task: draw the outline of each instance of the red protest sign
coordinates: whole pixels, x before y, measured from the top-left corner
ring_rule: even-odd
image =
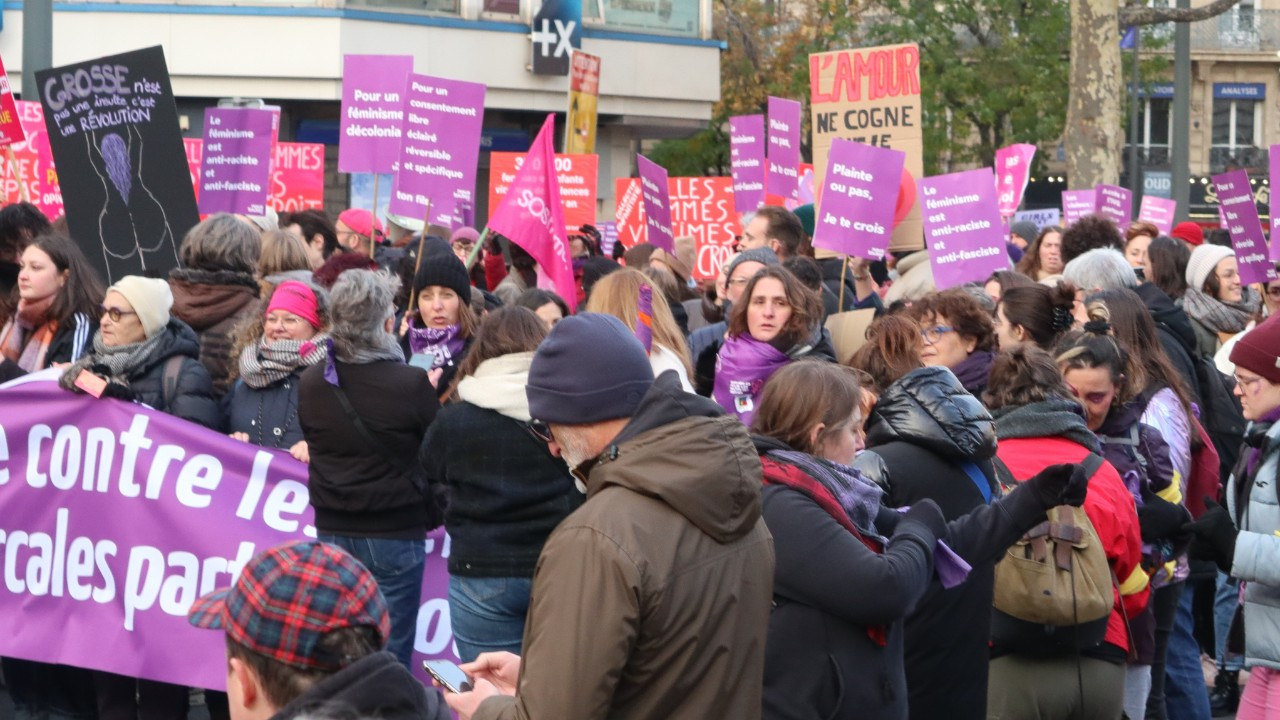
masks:
[[[6,146],[24,141],[26,137],[2,60],[0,62],[0,146]]]
[[[741,232],[741,226],[734,206],[731,177],[672,177],[669,182],[673,235],[677,238],[691,236],[695,239],[697,251],[694,277],[698,279],[711,279],[716,276],[723,261],[730,254],[733,241]],[[616,183],[616,194],[619,200],[617,217],[619,240],[629,247],[645,240],[645,218],[639,195],[639,178],[617,178]]]
[[[0,162],[0,180],[3,184],[3,199],[6,204],[26,200],[35,205],[52,220],[63,214],[63,203],[46,131],[42,107],[38,101],[17,101],[14,106],[17,117],[23,128],[25,140],[12,144],[10,148],[13,152],[14,163]]]
[[[324,163],[324,144],[277,142],[274,147],[274,155],[271,175],[269,205],[278,212],[292,212],[323,207]],[[187,160],[195,193],[199,194],[199,176],[202,159],[202,139],[184,138]]]
[[[596,220],[598,161],[597,155],[562,154],[556,153],[555,158],[556,170],[567,233],[577,233],[582,225],[595,224]],[[490,157],[489,206],[491,215],[498,208],[523,161],[524,153],[506,152],[491,152]]]

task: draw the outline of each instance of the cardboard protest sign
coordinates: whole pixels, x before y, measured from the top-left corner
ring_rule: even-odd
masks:
[[[16,111],[24,130],[25,140],[9,146],[13,153],[13,163],[0,162],[0,180],[3,184],[3,200],[5,204],[27,201],[35,205],[50,219],[55,219],[63,214],[63,204],[44,119],[43,109],[39,101],[16,101]]]
[[[674,252],[674,236],[672,230],[671,212],[667,171],[638,153],[637,165],[644,208],[648,242],[668,252]]]
[[[672,216],[672,232],[677,237],[695,237],[696,261],[693,270],[694,278],[702,280],[715,278],[735,239],[742,231],[739,215],[735,210],[731,177],[677,177],[668,179],[668,185]],[[618,178],[615,182],[616,195],[619,199],[616,229],[619,239],[626,247],[645,241],[645,217],[640,199],[640,184],[638,178]]]
[[[920,182],[921,200],[923,204],[924,229],[936,290],[944,290],[967,282],[984,281],[993,271],[1007,269],[1010,265],[1003,232],[994,176],[991,168],[980,168],[974,170],[927,178]]]
[[[479,152],[486,87],[482,84],[411,74],[408,84],[398,168],[394,177],[389,212],[415,219],[425,218],[429,204],[432,223],[448,226],[456,203],[461,200],[474,201],[475,177]]]
[[[159,46],[36,72],[50,142],[59,173],[70,231],[109,284],[128,274],[164,275],[178,264],[177,246],[188,229],[198,222],[198,212],[190,183],[176,110],[163,50]]]
[[[1086,215],[1092,214],[1095,210],[1095,190],[1068,190],[1062,192],[1063,212],[1063,223],[1068,226]]]
[[[764,116],[757,114],[730,117],[730,161],[735,209],[739,215],[756,210],[765,200],[765,139]]]
[[[409,55],[344,55],[338,166],[340,173],[391,173],[399,156],[404,112],[405,88],[413,67],[413,57]]]
[[[141,405],[64,391],[56,383],[59,371],[48,370],[0,387],[0,399],[6,410],[0,426],[0,502],[7,510],[0,524],[0,568],[7,592],[0,593],[0,653],[7,657],[70,665],[183,685],[223,690],[227,679],[224,633],[189,626],[186,611],[198,596],[232,585],[247,560],[272,545],[317,536],[308,494],[306,466],[283,452],[248,444]],[[413,666],[430,657],[454,657],[447,599],[448,540],[439,532],[429,539]]]
[[[1026,221],[1031,222],[1036,225],[1038,231],[1042,230],[1046,227],[1055,226],[1059,225],[1061,220],[1061,211],[1057,208],[1048,208],[1046,209],[1028,210],[1016,212],[1013,217],[1013,222],[1019,222]]]
[[[1269,253],[1246,170],[1236,170],[1210,177],[1219,199],[1221,216],[1229,233],[1237,262],[1241,283],[1246,284],[1265,283],[1277,279],[1274,262],[1277,258],[1277,247],[1274,243]]]
[[[836,138],[831,146],[819,205],[817,209],[813,245],[853,256],[875,260],[882,259],[890,244],[895,206],[904,162],[904,152]]]
[[[768,124],[767,145],[768,175],[767,179],[768,193],[788,199],[797,199],[799,190],[798,181],[798,168],[800,161],[801,104],[797,101],[773,97],[767,99]]]
[[[565,154],[591,155],[595,152],[601,58],[574,49],[571,54],[570,65],[569,107],[566,121],[566,138],[564,146]]]
[[[582,225],[595,224],[596,216],[598,157],[594,155],[577,155],[555,154],[555,169],[560,187],[560,197],[563,208],[566,230],[570,233],[577,233]],[[490,152],[490,164],[489,207],[496,209],[507,192],[523,162],[524,153]]]
[[[829,331],[838,362],[847,361],[866,341],[866,331],[875,318],[875,309],[867,308],[831,314],[823,325]]]
[[[999,212],[1002,217],[1008,217],[1014,215],[1022,200],[1029,177],[1032,161],[1037,148],[1033,145],[1024,143],[1011,145],[997,150],[995,156],[996,178],[997,183]]]
[[[2,61],[0,61],[0,146],[7,146],[24,141],[26,136],[16,105],[11,88],[8,82],[7,74]]]
[[[1095,212],[1111,220],[1123,230],[1132,221],[1132,194],[1130,190],[1118,186],[1102,184],[1095,187]]]
[[[923,177],[923,146],[921,122],[920,58],[917,44],[903,44],[812,54],[809,59],[812,125],[812,155],[816,172],[816,186],[825,188],[825,172],[829,166],[828,155],[834,139],[841,138],[884,148],[891,148],[903,152],[905,167],[912,179]],[[924,247],[919,199],[892,232],[891,250],[914,250]]]
[[[202,215],[222,212],[264,216],[270,188],[270,176],[274,138],[272,113],[265,110],[246,108],[207,108],[205,114],[198,206]]]
[[[324,174],[324,145],[316,143],[302,143],[280,142],[275,145],[270,185],[269,206],[278,212],[295,212],[301,210],[323,208]],[[184,144],[193,184],[198,197],[200,173],[202,165],[203,143],[202,139],[184,138]]]
[[[1138,216],[1139,221],[1153,223],[1162,235],[1169,235],[1172,229],[1177,207],[1176,201],[1151,195],[1145,195],[1140,205]]]

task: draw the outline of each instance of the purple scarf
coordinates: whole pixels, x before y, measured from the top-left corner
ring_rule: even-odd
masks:
[[[986,389],[991,368],[995,355],[989,351],[975,350],[954,367],[950,368],[965,389],[976,396]]]
[[[746,333],[736,337],[726,337],[718,355],[712,397],[726,410],[737,415],[745,425],[750,425],[763,386],[773,373],[791,361],[790,357],[770,344],[756,340]]]
[[[429,356],[430,363],[414,362],[411,358],[411,364],[425,367],[429,364],[428,371],[449,365],[453,365],[465,345],[465,340],[459,337],[460,326],[455,324],[442,329],[417,327],[417,319],[411,317],[408,328],[409,345],[413,356]]]

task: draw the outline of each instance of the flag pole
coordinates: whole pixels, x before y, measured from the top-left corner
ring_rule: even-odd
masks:
[[[375,253],[376,245],[374,228],[378,221],[377,215],[380,173],[374,172],[373,196],[371,206],[371,214],[372,220],[370,230],[370,252],[369,257],[374,259]]]
[[[424,226],[419,238],[419,246],[417,256],[415,261],[414,280],[415,280],[422,263],[425,246],[425,239],[430,216],[431,200],[429,197],[426,204],[426,209],[424,221]],[[411,287],[411,291],[406,309],[406,322],[416,302],[416,288]],[[469,302],[469,298],[464,298],[463,302]]]

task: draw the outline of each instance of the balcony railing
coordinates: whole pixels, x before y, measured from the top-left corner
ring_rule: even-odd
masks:
[[[1280,10],[1264,10],[1237,6],[1215,18],[1191,24],[1192,51],[1223,52],[1274,52],[1280,49]]]
[[[1267,148],[1249,147],[1211,147],[1210,152],[1210,173],[1218,173],[1235,169],[1245,169],[1251,171],[1251,174],[1269,172],[1269,154]]]

